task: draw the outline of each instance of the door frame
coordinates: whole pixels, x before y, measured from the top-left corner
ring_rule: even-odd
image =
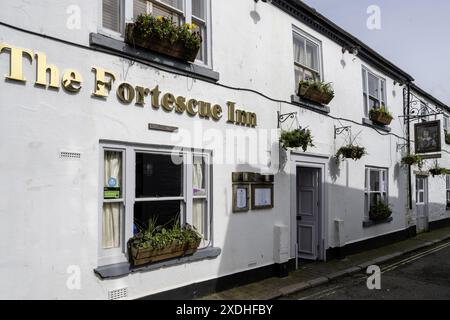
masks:
[[[291,213],[290,218],[291,223],[290,234],[291,251],[290,249],[291,259],[296,257],[295,246],[298,240],[297,235],[297,168],[302,167],[306,168],[319,169],[320,173],[319,199],[321,204],[319,210],[319,219],[318,228],[319,233],[318,240],[320,244],[320,249],[318,253],[318,260],[322,261],[326,261],[326,250],[328,246],[328,200],[327,189],[325,186],[327,180],[326,177],[329,159],[329,155],[311,154],[303,154],[291,152],[290,157],[291,187],[291,196],[290,209]]]
[[[415,184],[415,202],[416,224],[416,232],[420,233],[429,231],[429,180],[429,176],[425,175],[416,175]],[[417,203],[418,197],[418,191],[417,187],[418,183],[418,179],[423,179],[424,183],[423,185],[424,187],[423,191],[424,195],[424,204],[423,202],[425,216],[424,217],[426,220],[426,227],[422,230],[418,230],[418,201]]]

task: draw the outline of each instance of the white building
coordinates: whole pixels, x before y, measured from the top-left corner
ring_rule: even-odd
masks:
[[[400,166],[408,139],[404,109],[408,89],[439,113],[435,116],[448,124],[449,108],[413,84],[414,78],[298,0],[273,0],[271,4],[249,0],[152,0],[42,1],[36,2],[5,0],[0,3],[0,73],[6,77],[0,83],[0,146],[4,153],[0,167],[3,178],[0,184],[1,250],[4,256],[0,265],[0,299],[80,299],[194,297],[242,283],[287,272],[296,257],[322,261],[416,235],[416,201],[422,207],[427,202],[417,201],[414,168],[409,180],[408,169]],[[195,63],[187,63],[124,43],[125,24],[144,12],[156,15],[170,15],[182,22],[194,22],[202,28],[203,43]],[[180,222],[194,225],[204,238],[196,254],[134,268],[129,265],[127,243],[137,228],[156,216],[159,224],[179,216]],[[450,214],[446,207],[450,182],[440,178],[428,178],[428,210],[428,228],[448,223]],[[305,76],[333,83],[335,97],[328,106],[307,102],[296,95],[297,81]],[[311,129],[314,147],[283,152],[278,143],[280,131],[300,127]],[[366,148],[367,154],[358,161],[346,160],[337,165],[334,156],[340,147],[351,142]],[[369,209],[375,199],[382,199],[392,207],[392,216],[378,223],[369,220]],[[385,105],[394,118],[390,126],[378,126],[369,119],[370,107]],[[275,175],[264,183],[233,183],[232,173],[247,172]],[[248,187],[249,210],[237,213],[232,209],[237,186]],[[448,148],[443,137],[440,166],[449,166]],[[118,188],[118,199],[109,199],[104,188]],[[272,202],[265,208],[250,208],[266,200]]]

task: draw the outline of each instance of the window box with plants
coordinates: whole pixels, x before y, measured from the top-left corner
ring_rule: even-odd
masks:
[[[149,227],[145,230],[143,230],[138,233],[128,241],[128,249],[129,259],[132,266],[139,266],[147,264],[194,254],[197,250],[200,244],[202,238],[192,226],[188,225],[180,227],[179,223],[174,223],[173,227],[167,229],[161,226],[155,226],[155,223],[149,223]]]
[[[370,207],[369,213],[369,217],[371,221],[375,221],[376,222],[386,220],[392,215],[392,211],[389,206],[389,205],[381,201],[378,201]]]
[[[334,97],[334,91],[330,83],[325,83],[320,81],[314,80],[303,80],[299,82],[298,95],[299,96],[304,99],[325,105],[328,105]]]
[[[393,117],[391,113],[385,108],[385,106],[380,107],[382,108],[375,108],[371,109],[369,113],[369,117],[374,123],[387,126],[391,124]]]
[[[304,129],[301,128],[290,131],[282,131],[280,139],[280,143],[285,151],[289,148],[300,148],[300,146],[305,153],[308,147],[314,147],[312,141],[313,138],[309,129]]]
[[[156,17],[148,14],[142,14],[137,17],[135,23],[126,23],[125,38],[125,42],[131,45],[141,47],[147,49],[185,61],[194,62],[202,43],[202,39],[200,34],[197,30],[197,26],[193,24],[185,24],[178,26],[174,23],[172,19],[160,16]]]
[[[430,169],[429,168],[429,172],[433,177],[441,175],[445,175],[450,174],[450,169],[443,168],[436,165],[436,166]]]

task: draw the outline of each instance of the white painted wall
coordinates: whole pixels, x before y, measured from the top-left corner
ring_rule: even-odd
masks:
[[[367,148],[369,155],[357,162],[349,161],[343,163],[338,172],[330,162],[330,171],[325,176],[327,192],[328,222],[327,247],[335,247],[334,218],[344,219],[345,241],[349,243],[407,228],[406,179],[398,165],[402,154],[395,149],[401,140],[392,136],[381,136],[371,128],[329,118],[291,105],[272,102],[254,93],[227,89],[200,81],[177,76],[117,57],[79,48],[0,26],[0,42],[47,53],[48,62],[56,65],[61,69],[74,68],[83,75],[83,88],[80,93],[71,96],[62,90],[52,91],[33,87],[35,64],[24,63],[27,81],[25,85],[0,80],[0,149],[6,151],[1,159],[0,206],[0,248],[4,257],[0,266],[0,298],[107,299],[107,290],[128,286],[131,299],[273,263],[273,231],[276,224],[291,225],[291,166],[287,165],[275,178],[275,206],[274,210],[252,211],[247,214],[231,214],[231,172],[245,168],[245,163],[214,166],[213,189],[214,245],[223,249],[219,258],[150,272],[134,274],[121,279],[101,281],[92,272],[97,267],[99,232],[98,219],[99,185],[99,140],[104,139],[149,144],[173,145],[170,134],[146,130],[149,122],[168,124],[193,132],[200,123],[204,130],[215,129],[214,139],[234,127],[224,122],[196,121],[188,116],[119,104],[113,91],[106,101],[93,99],[94,75],[90,70],[92,66],[103,67],[118,74],[117,84],[124,81],[153,88],[157,83],[163,91],[207,100],[224,106],[227,100],[235,101],[239,107],[258,113],[258,129],[277,129],[276,111],[297,112],[300,124],[312,130],[315,147],[310,152],[332,156],[344,142],[344,134],[334,140],[334,126],[351,125],[353,134],[359,134],[357,142]],[[347,53],[343,56],[339,46],[270,5],[259,2],[255,7],[261,19],[256,24],[250,14],[255,8],[254,2],[237,0],[214,1],[212,6],[213,70],[220,72],[220,84],[257,90],[273,98],[289,101],[294,87],[292,24],[322,41],[325,81],[333,82],[337,97],[330,104],[331,116],[351,119],[359,124],[364,115],[362,89],[361,60]],[[34,2],[5,0],[0,3],[0,21],[28,30],[88,46],[90,33],[98,30],[99,3],[95,1],[48,1]],[[389,196],[394,211],[392,223],[364,229],[364,169],[366,165],[389,168]],[[403,135],[404,126],[398,116],[402,114],[402,89],[384,74],[386,79],[389,107],[394,114],[392,133]],[[81,29],[67,30],[65,9],[73,3],[81,8]],[[71,264],[81,267],[81,290],[67,290],[67,270]],[[63,161],[58,158],[60,150],[82,151],[81,161]],[[8,73],[9,55],[3,52],[0,56],[0,76]],[[184,147],[203,147],[210,136],[198,142],[185,140]],[[273,163],[278,162],[278,152],[268,153]],[[220,149],[220,139],[212,148],[215,155]],[[268,139],[264,139],[265,152],[270,150]]]

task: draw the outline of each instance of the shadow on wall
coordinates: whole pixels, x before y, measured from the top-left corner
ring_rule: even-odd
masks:
[[[295,175],[284,175],[282,171],[275,177],[274,192],[274,200],[275,208],[271,210],[250,210],[244,213],[232,213],[231,194],[226,195],[226,213],[228,217],[226,226],[214,226],[223,232],[224,241],[221,248],[220,264],[217,271],[218,275],[230,274],[253,269],[258,270],[250,275],[245,280],[249,282],[257,281],[258,277],[265,278],[268,271],[261,267],[274,265],[274,225],[279,223],[287,224],[291,233],[295,228],[290,227],[291,221],[290,203],[297,200],[291,199],[290,190],[290,184]],[[329,176],[326,180],[330,181],[325,186],[328,196],[328,211],[325,215],[325,225],[327,237],[326,249],[339,247],[339,238],[334,226],[334,219],[344,219],[344,244],[391,233],[409,228],[407,217],[409,216],[407,190],[407,178],[400,166],[396,166],[392,173],[390,189],[393,196],[388,197],[393,211],[392,215],[393,221],[365,228],[362,226],[365,218],[365,199],[364,182],[360,188],[352,188],[341,185],[335,183],[339,177],[346,181],[357,173],[350,159],[348,167],[343,164],[337,166],[333,157],[329,161]],[[216,292],[233,287],[233,281],[228,277],[216,280],[215,286]],[[259,169],[246,164],[236,166],[235,171],[257,171]],[[432,203],[429,210],[445,210],[445,204]],[[232,185],[230,174],[227,188]],[[383,246],[387,243],[381,242],[373,244]],[[340,177],[343,173],[347,177]]]

